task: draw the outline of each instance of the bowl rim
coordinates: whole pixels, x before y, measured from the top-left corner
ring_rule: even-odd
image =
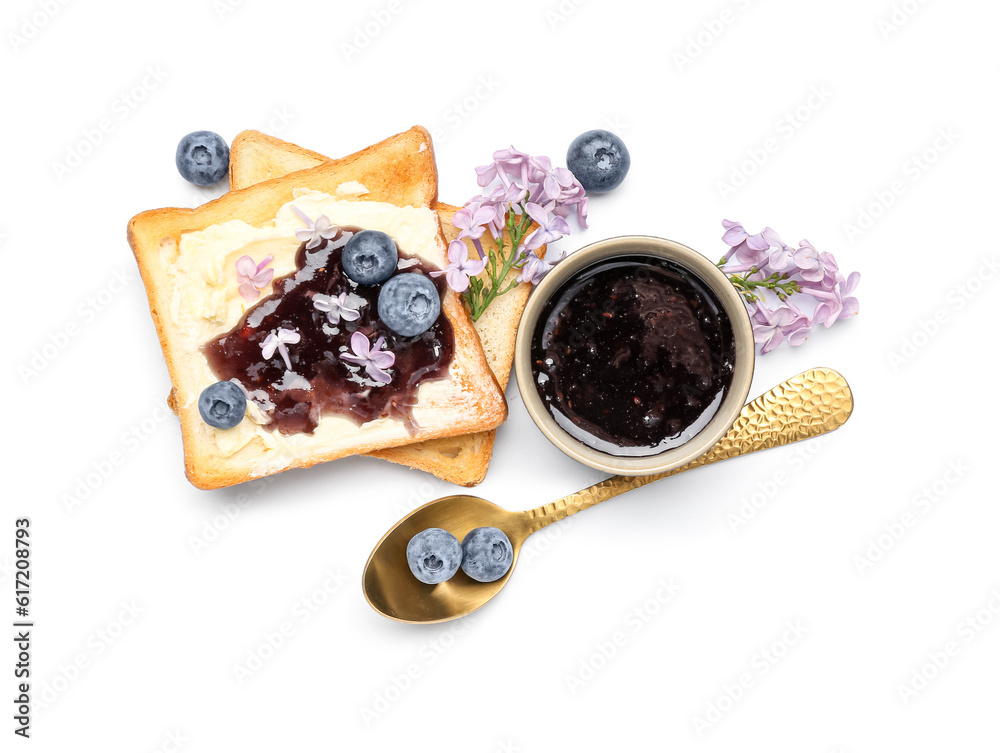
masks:
[[[515,373],[522,401],[533,421],[551,443],[567,455],[590,467],[610,473],[633,476],[663,473],[685,465],[708,451],[728,432],[742,411],[749,393],[755,364],[755,346],[750,318],[741,296],[722,271],[708,258],[691,248],[675,241],[648,235],[628,235],[609,238],[588,245],[569,255],[551,270],[531,292],[521,316],[515,341]],[[670,260],[695,274],[716,295],[732,325],[735,348],[735,366],[729,391],[715,415],[704,428],[684,444],[657,454],[644,457],[616,457],[586,445],[560,427],[544,405],[534,385],[531,371],[530,350],[538,317],[549,298],[561,288],[563,283],[582,269],[602,260],[619,256],[644,256]]]

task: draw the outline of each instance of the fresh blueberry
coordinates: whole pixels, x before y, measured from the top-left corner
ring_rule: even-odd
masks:
[[[176,153],[176,166],[182,177],[195,185],[206,186],[217,184],[225,176],[229,168],[230,150],[224,139],[216,133],[209,131],[195,131],[183,137],[178,145]]]
[[[374,285],[379,284],[390,278],[395,270],[398,262],[397,246],[390,236],[383,232],[371,230],[363,230],[353,235],[344,248],[342,255],[343,268],[348,277],[355,282],[365,285]]]
[[[462,542],[463,558],[461,564],[463,571],[471,578],[480,582],[494,582],[506,574],[513,562],[513,548],[507,536],[499,529],[492,527],[480,527],[469,532]]]
[[[210,426],[221,429],[229,429],[239,424],[245,416],[247,405],[246,396],[238,385],[230,381],[221,381],[213,384],[203,390],[198,401],[198,407],[203,420]]]
[[[600,193],[609,191],[621,184],[628,172],[630,165],[630,155],[624,143],[618,136],[605,130],[591,130],[580,135],[571,143],[567,155],[567,166],[587,192]]]
[[[449,580],[458,570],[462,560],[462,547],[455,536],[441,528],[428,528],[412,537],[407,545],[406,554],[409,566],[414,576],[420,581],[427,584],[436,584]]]
[[[437,319],[441,309],[441,303],[437,289],[428,277],[417,273],[405,273],[394,276],[383,285],[379,294],[377,306],[379,316],[388,328],[400,335],[408,337],[419,335],[429,329]]]

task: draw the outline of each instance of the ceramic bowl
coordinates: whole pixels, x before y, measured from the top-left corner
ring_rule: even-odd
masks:
[[[567,455],[591,467],[611,473],[633,476],[663,473],[682,466],[705,453],[721,439],[739,416],[749,392],[754,366],[755,347],[751,323],[742,298],[727,278],[712,261],[690,248],[674,241],[648,236],[625,236],[604,240],[580,249],[555,266],[533,290],[521,317],[515,345],[515,373],[524,404],[534,422],[548,439]],[[620,256],[642,256],[665,259],[682,267],[697,277],[715,294],[731,324],[735,343],[734,370],[730,387],[717,412],[700,431],[683,444],[649,456],[614,456],[585,444],[561,428],[549,412],[535,387],[531,367],[531,352],[538,319],[549,299],[580,271],[601,261]]]

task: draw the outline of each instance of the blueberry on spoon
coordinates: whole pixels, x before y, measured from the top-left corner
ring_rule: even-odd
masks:
[[[462,558],[462,547],[455,536],[440,528],[428,528],[412,537],[409,542],[406,549],[407,562],[413,575],[421,582],[433,585],[449,580],[458,571]]]
[[[480,527],[469,532],[462,543],[463,558],[461,564],[463,571],[472,579],[485,583],[496,581],[508,572],[513,562],[513,548],[509,539],[500,529],[493,527]]]

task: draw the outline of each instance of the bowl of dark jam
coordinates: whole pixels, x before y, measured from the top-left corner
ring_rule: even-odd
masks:
[[[644,236],[628,236],[604,240],[576,251],[549,272],[532,293],[521,318],[515,349],[515,370],[520,393],[532,419],[550,441],[568,455],[589,466],[612,473],[635,476],[661,473],[680,467],[705,453],[723,437],[740,414],[750,389],[755,353],[752,326],[740,295],[713,262],[692,249],[670,240]]]

